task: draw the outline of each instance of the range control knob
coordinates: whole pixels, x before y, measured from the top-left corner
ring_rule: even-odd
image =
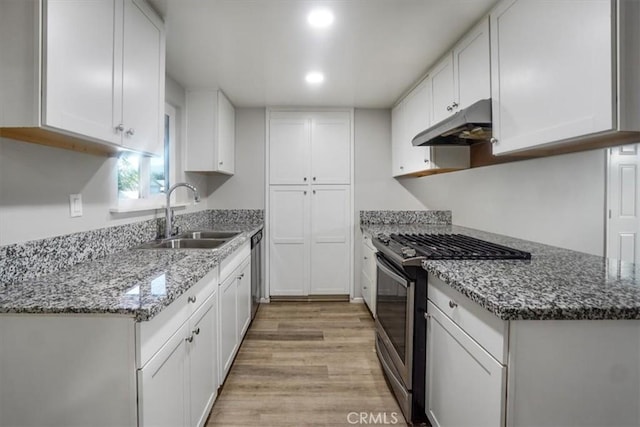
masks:
[[[416,256],[416,250],[412,248],[408,247],[403,247],[401,250],[404,259],[405,258],[411,258]]]

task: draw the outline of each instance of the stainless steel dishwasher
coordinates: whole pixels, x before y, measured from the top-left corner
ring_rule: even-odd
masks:
[[[262,267],[262,241],[263,233],[261,229],[251,237],[251,282],[252,304],[251,308],[252,310],[252,319],[255,317],[260,301],[262,293],[263,282]]]

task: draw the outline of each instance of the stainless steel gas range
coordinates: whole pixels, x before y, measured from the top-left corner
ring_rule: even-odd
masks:
[[[376,351],[389,385],[395,395],[407,421],[413,423],[427,423],[425,408],[426,324],[425,318],[427,299],[427,273],[422,268],[422,260],[489,259],[530,259],[529,253],[459,234],[392,234],[379,236],[373,239],[373,244],[378,250],[377,256]]]

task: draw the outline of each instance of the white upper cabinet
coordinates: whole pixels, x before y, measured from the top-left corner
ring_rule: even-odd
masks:
[[[398,176],[420,171],[428,167],[429,157],[429,150],[425,147],[416,147],[411,144],[411,140],[420,132],[426,129],[430,124],[431,94],[431,87],[424,81],[405,97],[392,113],[392,153],[393,175]]]
[[[419,133],[431,126],[432,98],[432,79],[428,77],[413,90],[392,110],[392,176],[429,174],[436,170],[469,168],[469,147],[414,147],[411,141]]]
[[[339,184],[349,184],[351,179],[351,121],[350,114],[346,112],[311,112],[307,113],[295,112],[271,112],[269,122],[269,185]]]
[[[310,182],[309,165],[310,147],[308,143],[311,123],[306,118],[271,118],[269,126],[270,134],[270,148],[269,152],[270,172],[270,184],[304,184]]]
[[[485,18],[469,32],[465,36],[453,49],[454,101],[452,105],[455,111],[465,108],[482,99],[489,99],[491,95],[490,76],[490,62],[489,19]]]
[[[494,154],[517,152],[584,139],[588,136],[600,136],[621,131],[640,131],[640,64],[636,61],[640,47],[640,33],[636,30],[640,19],[640,2],[624,0],[561,1],[508,0],[500,2],[491,13],[491,48]]]
[[[229,175],[233,175],[235,171],[235,109],[221,90],[214,91],[187,91],[186,98],[186,114],[187,140],[185,154],[185,170],[195,172],[216,172]]]
[[[104,145],[104,151],[114,151],[118,146],[149,154],[161,154],[163,147],[165,56],[165,39],[163,22],[143,0],[100,0],[88,2],[72,2],[60,0],[37,1],[26,0],[21,2],[0,2],[0,14],[3,18],[0,33],[2,39],[3,77],[0,82],[2,92],[0,122],[3,133],[17,139],[79,149],[78,142],[85,141]],[[73,143],[65,142],[61,135],[74,138]]]
[[[451,53],[448,53],[429,73],[428,81],[430,82],[432,90],[432,123],[435,124],[443,120],[453,114],[454,110],[456,106],[454,100],[454,74],[453,57]]]
[[[350,135],[351,129],[349,116],[336,117],[320,115],[311,119],[311,179],[313,184],[344,184],[350,182]]]
[[[164,95],[165,77],[164,54],[164,36],[162,24],[144,3],[133,1],[124,1],[124,38],[122,58],[122,101],[116,103],[116,107],[122,106],[122,112],[114,116],[116,120],[121,119],[116,125],[118,130],[121,124],[124,130],[119,132],[122,136],[122,146],[139,151],[162,156],[164,148]],[[119,87],[114,90],[117,98]],[[118,74],[116,80],[121,80]],[[117,66],[116,73],[120,72]]]

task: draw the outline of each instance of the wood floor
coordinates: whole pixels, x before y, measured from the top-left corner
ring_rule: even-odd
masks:
[[[374,323],[365,305],[340,302],[281,302],[261,305],[240,349],[233,366],[211,413],[207,426],[339,426],[360,425],[360,412],[369,417],[379,417],[377,424],[382,424],[385,416],[387,424],[406,425],[399,408],[385,381],[374,349]]]

